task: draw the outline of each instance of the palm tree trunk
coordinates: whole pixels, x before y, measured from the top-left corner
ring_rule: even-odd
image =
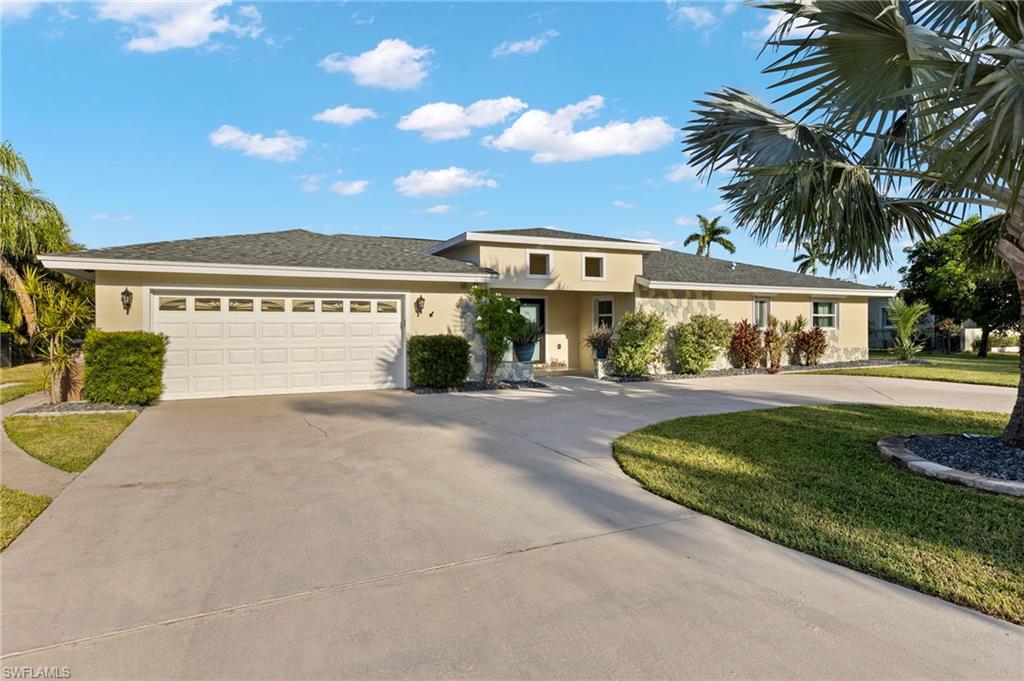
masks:
[[[990,328],[983,326],[977,356],[980,358],[985,358],[988,356],[990,332]]]
[[[1019,448],[1024,448],[1024,352],[1020,352],[1020,371],[1021,375],[1018,382],[1017,398],[1008,423],[1003,432],[1002,439],[1006,445]],[[1024,329],[1024,248],[1019,244],[1003,238],[996,247],[996,251],[1002,260],[1008,264],[1015,275],[1021,299],[1021,324],[1020,328]],[[1024,227],[1015,220],[1010,219],[1011,227],[1019,229]]]
[[[30,339],[34,337],[38,329],[37,321],[34,303],[26,288],[22,278],[13,265],[4,257],[0,255],[0,275],[14,294],[23,313],[27,331],[27,337]]]

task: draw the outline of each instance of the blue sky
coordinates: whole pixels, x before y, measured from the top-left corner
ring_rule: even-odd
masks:
[[[694,97],[727,84],[767,95],[756,57],[773,14],[734,3],[529,4],[525,3],[211,3],[22,3],[5,5],[3,25],[3,133],[29,161],[39,187],[55,199],[71,222],[75,238],[90,247],[146,241],[305,227],[316,231],[447,238],[464,230],[541,226],[661,242],[679,248],[698,214],[728,216],[715,188],[725,177],[704,186],[686,169],[678,128],[686,124]],[[760,245],[736,229],[737,260],[791,269],[792,254],[779,244]],[[897,282],[896,268],[860,276],[865,283]]]

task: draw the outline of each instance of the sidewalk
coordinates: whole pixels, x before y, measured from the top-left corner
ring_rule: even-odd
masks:
[[[32,494],[55,497],[74,479],[75,475],[50,466],[28,455],[8,438],[5,430],[0,429],[0,481],[3,485]],[[5,417],[25,408],[37,405],[45,401],[45,393],[37,392],[0,405],[0,416]]]

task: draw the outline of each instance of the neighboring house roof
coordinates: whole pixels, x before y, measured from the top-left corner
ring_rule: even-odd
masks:
[[[632,240],[573,232],[548,228],[526,228],[524,229],[511,229],[481,230],[474,233],[484,235],[493,234],[526,237],[557,238],[557,239],[602,241],[626,243],[639,243]]]
[[[467,242],[507,243],[531,246],[571,246],[579,248],[608,248],[616,250],[641,251],[645,252],[656,251],[661,248],[658,244],[544,228],[467,231],[427,249],[428,253],[438,254]]]
[[[660,288],[706,290],[739,290],[760,289],[781,291],[786,290],[825,290],[839,293],[854,292],[863,295],[892,296],[892,290],[837,279],[805,275],[800,273],[702,256],[670,250],[664,249],[644,255],[643,283],[651,288]]]

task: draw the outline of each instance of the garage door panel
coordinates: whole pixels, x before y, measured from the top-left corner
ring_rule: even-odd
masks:
[[[184,309],[159,310],[155,298],[151,301],[152,329],[167,334],[170,340],[165,363],[165,394],[167,398],[395,387],[402,384],[401,370],[404,365],[404,344],[400,300],[334,293],[325,296],[246,293],[241,296],[258,302],[240,307],[223,304],[237,293],[164,293],[160,296],[174,295],[187,302]],[[217,299],[221,300],[221,308],[197,309],[196,298]],[[274,298],[275,305],[264,306],[259,300]]]

